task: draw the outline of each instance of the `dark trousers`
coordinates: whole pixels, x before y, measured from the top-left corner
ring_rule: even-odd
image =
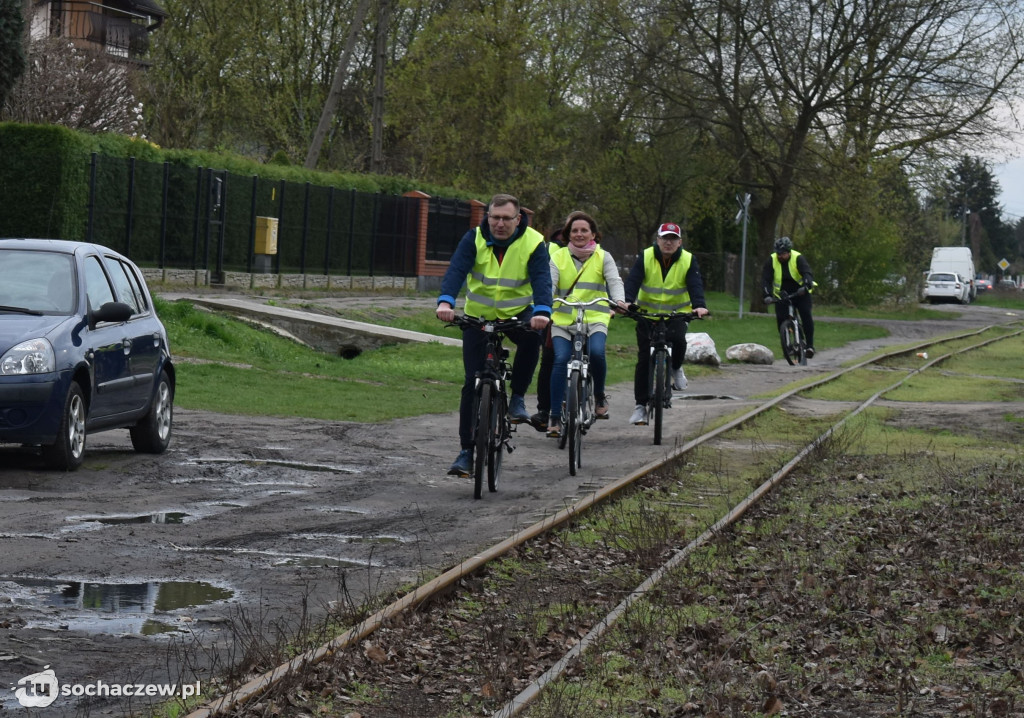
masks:
[[[648,384],[649,380],[651,333],[654,329],[646,322],[638,321],[636,325],[636,335],[638,351],[634,380],[634,394],[636,405],[646,405],[649,398]],[[671,367],[672,371],[677,370],[684,362],[686,350],[686,340],[685,336],[688,322],[681,319],[669,319],[666,337],[672,348]],[[668,376],[667,381],[672,379]]]
[[[814,347],[814,325],[812,315],[812,299],[810,294],[804,294],[799,296],[795,296],[790,299],[799,314],[807,346]],[[788,318],[788,307],[783,303],[778,302],[773,305],[775,309],[777,322],[777,326],[781,327],[782,322]]]
[[[550,323],[542,336],[542,347],[537,382],[537,404],[538,412],[549,413],[551,405],[551,378],[554,362],[554,352],[551,340]]]
[[[459,429],[460,444],[462,449],[473,449],[473,422],[475,375],[485,367],[487,336],[485,332],[474,328],[463,329],[463,359],[465,375],[461,395]],[[526,329],[518,329],[508,333],[505,344],[513,343],[516,347],[512,365],[511,383],[511,394],[524,395],[529,386],[536,368],[541,346],[542,334],[536,330]]]

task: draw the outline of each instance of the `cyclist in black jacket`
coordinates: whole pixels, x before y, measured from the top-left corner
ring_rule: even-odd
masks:
[[[811,294],[815,285],[810,265],[802,254],[794,250],[792,240],[785,236],[774,240],[774,252],[770,255],[763,268],[762,281],[764,296],[779,298],[782,291],[790,295],[793,306],[799,313],[807,343],[806,354],[807,358],[814,357],[814,330]],[[779,328],[788,315],[787,309],[784,303],[774,303],[776,317]]]

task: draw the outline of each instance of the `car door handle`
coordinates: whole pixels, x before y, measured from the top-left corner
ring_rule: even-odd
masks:
[[[123,351],[126,356],[130,354],[132,346],[132,342],[129,338],[125,338],[122,343]]]

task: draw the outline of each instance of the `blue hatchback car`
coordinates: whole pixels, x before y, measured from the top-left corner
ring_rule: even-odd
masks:
[[[175,373],[165,329],[156,314],[151,297],[140,270],[125,256],[97,244],[47,239],[0,239],[0,442],[39,446],[48,466],[72,471],[83,463],[87,433],[128,427],[133,447],[139,452],[163,453],[171,441]]]

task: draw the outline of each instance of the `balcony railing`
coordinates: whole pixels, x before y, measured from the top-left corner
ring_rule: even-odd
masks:
[[[69,9],[67,5],[54,2],[50,17],[50,32],[52,36],[64,37],[86,43],[89,49],[127,59],[138,59],[147,52],[149,45],[146,17],[92,3],[76,3],[77,7],[87,6],[91,9]]]

